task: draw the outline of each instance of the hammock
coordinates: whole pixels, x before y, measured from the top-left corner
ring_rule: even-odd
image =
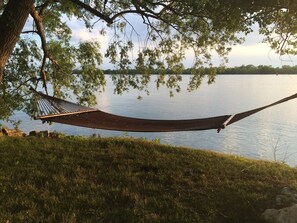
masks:
[[[220,130],[231,124],[256,113],[262,110],[285,102],[297,98],[297,94],[295,94],[268,105],[233,115],[226,115],[214,117],[198,119],[170,120],[162,120],[144,119],[120,116],[107,113],[96,109],[83,106],[38,92],[32,89],[35,94],[38,95],[37,106],[38,114],[33,118],[48,122],[54,122],[71,125],[91,128],[111,130],[135,132],[164,132],[187,131],[192,131],[216,129],[220,132]]]

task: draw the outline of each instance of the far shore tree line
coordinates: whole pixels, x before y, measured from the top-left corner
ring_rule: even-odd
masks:
[[[280,67],[274,67],[270,65],[259,65],[257,66],[249,64],[250,65],[244,65],[232,67],[228,67],[223,69],[220,67],[211,68],[212,70],[215,69],[218,75],[223,74],[278,74],[297,74],[297,65],[294,66],[284,65]],[[131,69],[123,71],[124,70],[110,69],[105,69],[104,72],[106,74],[141,74],[141,71],[136,69]],[[188,68],[183,70],[182,74],[192,74],[193,72],[193,68]],[[166,72],[168,74],[174,74],[174,70],[167,69]],[[204,73],[208,74],[210,71],[211,73],[210,68],[204,68]],[[159,72],[158,70],[154,70],[153,69],[152,74],[158,74]],[[77,69],[73,73],[78,73],[82,72],[81,70]]]

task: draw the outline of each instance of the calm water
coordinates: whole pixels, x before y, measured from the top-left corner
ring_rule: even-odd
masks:
[[[168,89],[164,88],[157,90],[153,81],[149,87],[150,91],[150,96],[132,90],[121,96],[113,94],[113,89],[109,79],[106,91],[98,96],[98,109],[120,115],[143,118],[166,119],[177,119],[200,118],[236,113],[265,105],[297,92],[297,76],[281,75],[253,75],[249,76],[245,75],[231,76],[218,76],[215,84],[209,85],[205,83],[196,92],[186,92],[188,77],[184,77],[182,85],[182,92],[170,98]],[[163,133],[131,133],[90,129],[57,124],[49,125],[32,120],[21,112],[16,113],[15,118],[23,120],[20,128],[26,132],[37,129],[63,132],[69,135],[86,135],[99,134],[103,136],[122,136],[143,137],[149,139],[159,138],[162,143],[216,151],[228,154],[233,154],[260,159],[283,161],[293,166],[297,166],[297,99],[289,102],[270,108],[229,126],[219,134],[214,130],[191,132]],[[141,101],[136,98],[140,95],[144,96]]]

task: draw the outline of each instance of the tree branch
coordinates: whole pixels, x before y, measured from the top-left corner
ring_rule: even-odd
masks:
[[[31,33],[38,34],[38,32],[34,30],[30,30],[28,31],[24,31],[20,34],[30,34]]]
[[[70,1],[74,4],[79,6],[96,16],[102,19],[108,23],[108,24],[112,24],[113,22],[113,20],[109,17],[103,14],[97,10],[88,5],[84,3],[79,0],[68,0]]]
[[[111,19],[113,21],[118,17],[124,15],[124,14],[133,13],[138,14],[142,14],[140,11],[136,10],[125,10],[127,11],[122,11],[112,16]]]
[[[45,10],[52,1],[53,0],[46,0],[43,5],[42,4],[39,10],[39,16],[41,16],[42,17],[44,13]]]
[[[33,81],[37,81],[35,82],[38,83],[40,79],[40,78],[33,77],[31,78],[30,78],[22,82],[13,90],[13,94],[15,94],[21,87],[25,86],[27,87],[31,85],[26,84]]]
[[[38,13],[38,12],[33,4],[30,14],[33,18],[36,25],[37,31],[36,30],[37,33],[40,37],[41,41],[42,49],[44,53],[41,69],[41,75],[43,82],[43,87],[44,87],[47,94],[48,94],[46,80],[47,82],[47,78],[45,68],[47,58],[51,61],[54,67],[54,73],[56,73],[57,72],[58,64],[57,62],[52,56],[49,52],[47,46],[46,37],[44,31],[42,22],[42,18]]]

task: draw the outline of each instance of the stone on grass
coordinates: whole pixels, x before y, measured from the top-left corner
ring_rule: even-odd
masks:
[[[7,136],[14,137],[23,137],[27,135],[22,131],[15,129],[2,128],[2,134]]]
[[[280,209],[266,209],[262,215],[263,219],[270,223],[297,223],[297,204],[293,205],[293,206]]]
[[[29,136],[37,136],[39,133],[39,131],[37,131],[33,130],[35,131],[30,131],[29,134]]]
[[[48,130],[44,130],[46,131],[40,131],[39,136],[42,137],[47,137],[45,138],[49,137],[50,134]]]
[[[56,138],[56,139],[60,138],[64,138],[65,136],[63,133],[59,132],[50,132],[49,137],[52,138]]]
[[[297,192],[293,190],[288,187],[284,187],[281,192],[281,194],[277,195],[276,198],[276,203],[277,207],[287,207],[291,206],[295,204],[297,204]]]

